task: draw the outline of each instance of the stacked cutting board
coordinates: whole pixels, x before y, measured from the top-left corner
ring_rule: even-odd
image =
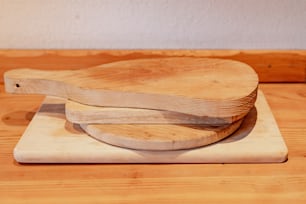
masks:
[[[247,65],[236,61],[204,58],[168,58],[121,61],[81,70],[43,71],[28,69],[11,70],[5,73],[5,83],[6,91],[11,93],[32,94],[43,94],[48,96],[15,149],[15,158],[22,162],[210,162],[256,162],[256,159],[242,159],[248,146],[236,143],[235,150],[220,149],[217,145],[233,137],[240,132],[240,141],[252,135],[253,129],[260,133],[258,119],[269,120],[268,116],[259,116],[260,110],[254,105],[257,97],[258,78],[253,69]],[[272,129],[266,129],[275,133],[279,145],[270,151],[266,160],[260,157],[258,161],[271,162],[285,161],[287,155],[287,151],[271,113]],[[81,148],[77,154],[75,149],[69,152],[70,157],[65,153],[61,159],[60,151],[55,152],[54,148],[61,146],[66,142],[63,138],[76,132],[83,137],[74,148]],[[33,142],[35,138],[50,147],[47,155],[40,152],[40,156],[33,154]],[[44,140],[39,140],[35,129],[44,125],[61,135],[61,139],[52,133],[48,133]],[[239,153],[234,160],[227,160],[226,154],[232,151]],[[174,157],[163,158],[167,156],[183,152],[192,154],[189,156]],[[257,102],[264,110],[269,111],[261,93],[261,101]],[[139,158],[135,154],[144,153],[150,156]],[[61,122],[57,121],[59,116],[55,114],[61,114]],[[85,152],[81,154],[84,149],[88,148],[89,154]],[[105,151],[102,157],[100,152],[103,147]],[[206,151],[203,159],[198,156]],[[213,161],[212,157],[216,157],[220,158]],[[55,96],[61,98],[53,98],[49,96]],[[71,143],[76,142],[74,137]],[[58,107],[62,104],[63,109]]]

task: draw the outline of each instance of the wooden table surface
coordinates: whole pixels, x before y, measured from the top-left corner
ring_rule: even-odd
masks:
[[[3,81],[0,84],[0,203],[118,203],[205,203],[222,203],[287,203],[291,201],[295,203],[306,203],[306,83],[286,83],[260,84],[275,117],[289,150],[289,158],[287,162],[278,164],[137,164],[18,164],[13,157],[13,149],[44,98],[39,96],[12,95],[4,93]]]

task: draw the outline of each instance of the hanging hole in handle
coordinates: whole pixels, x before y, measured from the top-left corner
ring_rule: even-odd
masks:
[[[15,84],[16,88],[19,88],[21,86],[17,83]]]

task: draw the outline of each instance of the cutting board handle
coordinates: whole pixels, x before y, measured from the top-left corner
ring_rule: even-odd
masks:
[[[101,65],[84,69],[77,70],[45,71],[29,69],[22,69],[7,71],[4,76],[5,86],[5,90],[10,93],[29,94],[38,94],[56,96],[72,100],[86,105],[97,106],[140,108],[159,110],[166,110],[204,117],[221,119],[232,122],[246,115],[253,106],[256,99],[258,82],[258,78],[254,70],[247,65],[236,61],[215,59],[198,58],[198,59],[185,57],[181,58],[173,58],[130,60]]]
[[[38,70],[32,69],[25,68],[19,69],[10,70],[4,73],[5,91],[9,93],[33,94],[40,94],[53,95],[54,90],[57,89],[57,92],[61,93],[61,95],[57,94],[59,96],[65,97],[64,91],[59,91],[64,88],[64,84],[62,80],[64,75],[69,72],[72,72],[67,70],[61,71],[52,71]]]

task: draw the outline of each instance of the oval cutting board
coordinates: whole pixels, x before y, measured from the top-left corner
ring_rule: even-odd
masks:
[[[240,115],[245,115],[253,106],[257,95],[258,77],[254,70],[246,64],[240,62],[228,60],[201,58],[193,58],[183,57],[179,58],[146,59],[123,61],[117,62],[80,70],[48,71],[42,71],[30,69],[26,69],[12,70],[5,73],[4,78],[6,91],[13,93],[54,95],[72,100],[83,104],[99,106],[124,107],[143,108],[174,111],[182,113],[215,118],[234,117]]]
[[[142,150],[175,150],[195,148],[210,144],[218,141],[228,136],[238,129],[241,124],[243,119],[242,119],[230,124],[216,127],[207,125],[145,125],[139,124],[133,125],[123,124],[119,125],[101,124],[80,124],[81,128],[88,134],[97,139],[106,143],[126,148]]]

